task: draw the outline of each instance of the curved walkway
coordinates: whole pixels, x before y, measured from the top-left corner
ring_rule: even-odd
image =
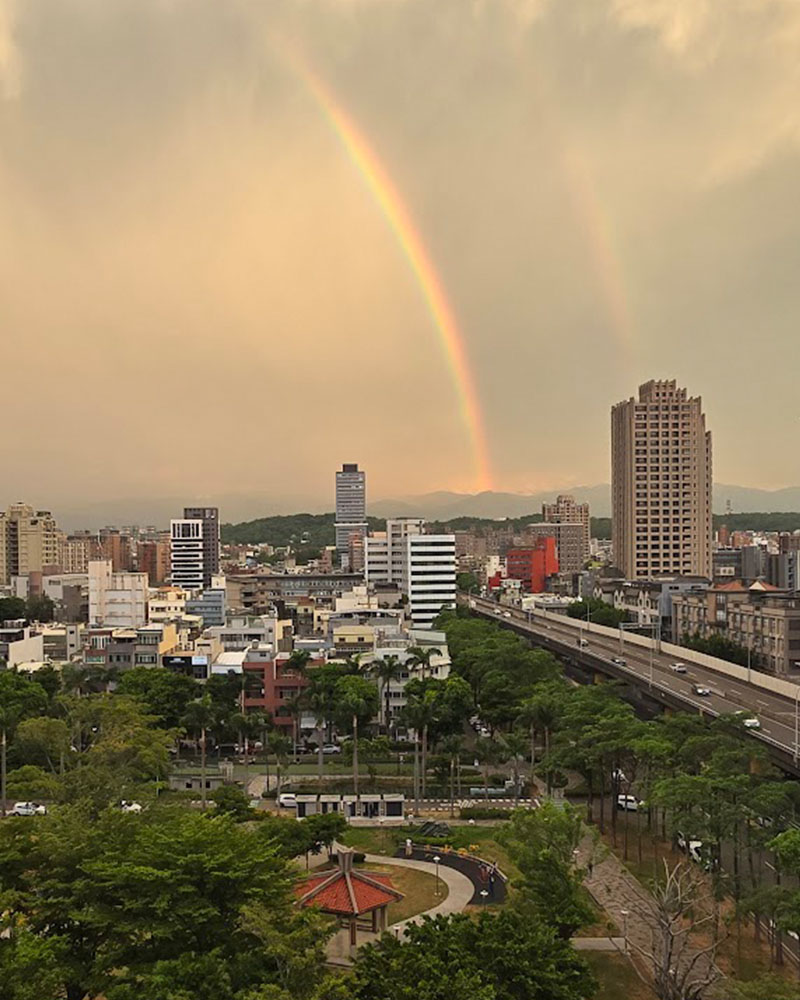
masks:
[[[473,894],[473,884],[467,876],[456,870],[440,864],[438,872],[440,880],[447,885],[448,895],[441,903],[430,909],[391,926],[391,932],[399,934],[409,925],[418,923],[426,916],[432,917],[461,912],[471,901]],[[365,854],[365,864],[390,865],[415,869],[435,876],[437,867],[434,863],[410,859],[370,854]],[[336,844],[334,850],[338,849]]]

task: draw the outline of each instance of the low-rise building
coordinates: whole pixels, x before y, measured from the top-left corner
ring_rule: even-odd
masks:
[[[761,580],[748,586],[739,580],[725,584],[715,585],[704,592],[688,592],[673,596],[672,638],[676,643],[696,634],[703,638],[720,635],[749,650],[753,668],[778,676],[797,676],[800,671],[800,599],[799,595],[782,592]]]

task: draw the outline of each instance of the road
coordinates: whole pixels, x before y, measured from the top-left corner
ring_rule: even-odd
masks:
[[[677,673],[671,668],[676,659],[655,649],[638,645],[620,640],[581,629],[578,620],[540,611],[530,613],[500,605],[493,601],[471,596],[459,600],[476,612],[533,639],[557,652],[571,656],[589,666],[600,661],[613,674],[634,680],[639,687],[670,695],[687,707],[713,716],[741,711],[758,718],[761,729],[749,731],[755,738],[782,751],[797,763],[798,756],[799,701],[771,693],[690,662],[686,663],[686,673]],[[712,692],[707,696],[699,696],[693,692],[692,685],[704,686]],[[584,648],[578,645],[581,635],[589,643]],[[613,662],[615,658],[625,663]]]

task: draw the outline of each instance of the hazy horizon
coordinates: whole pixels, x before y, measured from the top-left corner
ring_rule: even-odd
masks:
[[[461,412],[463,395],[486,435],[495,492],[555,491],[609,480],[609,408],[650,378],[675,378],[702,401],[714,439],[714,479],[773,490],[800,482],[796,443],[800,237],[800,6],[784,0],[714,4],[652,0],[273,0],[265,6],[239,0],[0,0],[0,279],[2,283],[5,432],[0,437],[4,495],[53,508],[152,498],[239,495],[330,497],[335,469],[344,461],[360,462],[373,498],[476,488],[475,442]],[[345,119],[379,160],[412,219],[455,316],[460,342],[448,356],[400,240],[340,132]],[[474,397],[454,375],[459,350],[474,382]]]

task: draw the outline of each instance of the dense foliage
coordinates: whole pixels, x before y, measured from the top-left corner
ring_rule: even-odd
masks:
[[[707,637],[703,637],[696,633],[691,635],[684,635],[680,643],[686,647],[739,665],[748,665],[748,649],[722,635],[715,633]]]

